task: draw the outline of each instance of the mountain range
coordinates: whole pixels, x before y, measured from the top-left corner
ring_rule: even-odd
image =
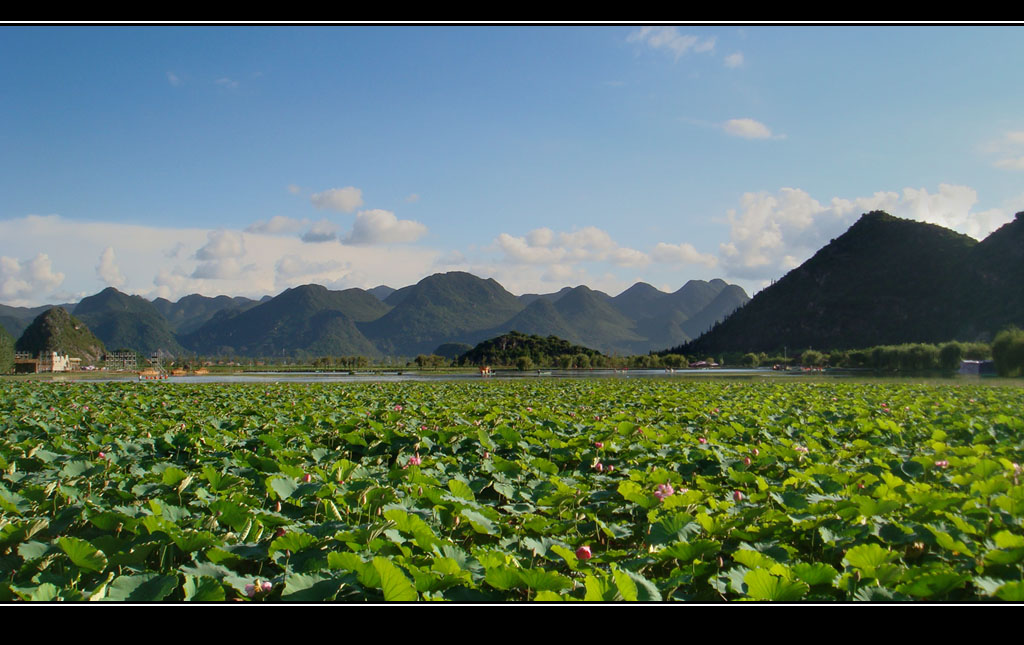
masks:
[[[110,287],[73,305],[59,305],[85,324],[108,349],[132,349],[147,355],[158,351],[170,355],[230,355],[256,357],[287,356],[361,355],[376,358],[429,354],[449,343],[472,345],[511,331],[559,338],[609,354],[643,354],[688,341],[750,299],[741,288],[721,280],[691,280],[675,293],[667,293],[641,282],[615,297],[583,286],[567,287],[555,293],[514,296],[496,281],[461,272],[430,275],[416,284],[397,289],[382,285],[369,290],[355,289],[335,291],[310,283],[258,301],[241,297],[188,295],[175,302],[128,295]],[[18,338],[34,319],[51,307],[20,308],[0,305],[0,324]]]
[[[728,352],[777,352],[812,348],[826,351],[919,342],[936,343],[952,340],[987,342],[1008,325],[1024,326],[1024,211],[981,241],[936,225],[897,218],[880,211],[866,213],[842,235],[819,250],[814,256],[759,293],[746,305],[732,313],[699,338],[672,348],[671,352],[705,356]]]

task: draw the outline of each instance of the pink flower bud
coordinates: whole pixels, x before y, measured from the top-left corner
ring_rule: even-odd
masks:
[[[704,437],[700,437],[698,440],[700,444],[705,444],[707,443],[707,439]]]
[[[575,554],[578,559],[582,560],[586,560],[591,559],[592,555],[591,550],[589,546],[582,546],[576,550]]]
[[[744,459],[744,463],[746,466],[750,466],[752,462],[753,461],[749,458],[751,457],[747,457],[745,458]]]
[[[604,468],[602,463],[598,462],[599,463],[596,463],[594,467],[598,472],[602,472]]]
[[[602,449],[604,445],[603,442],[595,442],[594,445],[597,449]]]
[[[303,476],[303,483],[307,483],[311,482],[312,479],[311,474],[308,473]]]
[[[744,497],[741,491],[737,490],[733,492],[733,498],[735,502],[740,502],[742,501]]]
[[[755,455],[755,457],[759,455],[759,451],[757,448],[753,448],[751,452],[754,457]]]
[[[252,584],[247,584],[245,587],[245,594],[251,598],[255,596],[257,592],[256,586]]]
[[[263,581],[260,586],[261,586],[261,590],[264,592],[269,592],[272,590],[273,586],[271,582],[267,581]]]
[[[98,453],[98,457],[101,459],[105,459],[106,457],[105,453],[101,451],[99,452]]]

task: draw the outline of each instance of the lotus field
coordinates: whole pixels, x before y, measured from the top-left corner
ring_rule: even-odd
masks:
[[[781,600],[787,601],[1024,601],[1024,489],[1020,466],[1024,453],[1024,388],[971,385],[653,379],[522,381],[348,384],[0,383],[0,600],[225,601],[666,601]]]

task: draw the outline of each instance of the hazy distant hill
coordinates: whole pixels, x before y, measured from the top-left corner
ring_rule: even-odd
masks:
[[[260,301],[242,297],[231,297],[224,295],[211,298],[197,294],[192,294],[181,298],[175,303],[163,298],[158,298],[153,301],[153,305],[165,319],[175,334],[182,335],[191,333],[207,322],[219,312],[229,310],[244,311],[260,304]]]
[[[358,328],[386,354],[412,356],[430,352],[440,344],[447,342],[463,342],[472,332],[493,327],[522,310],[523,306],[517,298],[492,279],[485,280],[464,272],[452,272],[428,276],[415,285],[398,290],[386,299],[387,304],[394,305],[394,309],[375,321],[360,324]]]
[[[376,356],[380,353],[359,331],[354,322],[371,320],[384,314],[390,308],[375,297],[360,289],[331,291],[320,285],[305,285],[287,290],[274,298],[244,311],[223,311],[193,333],[182,336],[182,343],[200,354],[236,354],[246,356],[270,356],[300,352],[318,355],[355,355]]]
[[[482,279],[462,271],[429,276],[418,283],[395,290],[383,285],[368,291],[357,289],[333,291],[319,285],[304,285],[258,301],[241,297],[189,295],[174,302],[161,298],[151,301],[109,288],[85,299],[72,310],[111,348],[130,348],[145,354],[158,350],[175,355],[300,356],[320,355],[413,356],[430,353],[443,344],[471,344],[512,331],[563,338],[577,344],[619,354],[646,353],[686,341],[747,300],[744,291],[721,280],[691,281],[675,293],[665,293],[641,282],[615,297],[585,286],[566,287],[554,293],[514,296],[493,279]],[[22,331],[31,321],[30,312],[47,310],[0,306],[0,322]]]
[[[962,288],[975,289],[974,281],[963,277],[970,274],[974,248],[980,245],[972,238],[935,225],[900,219],[879,211],[864,214],[849,230],[818,251],[813,257],[764,290],[705,335],[677,350],[684,353],[705,355],[725,351],[772,351],[790,348],[840,349],[909,342],[939,342],[952,339],[961,327]],[[1007,279],[1002,272],[995,272],[991,283],[1005,286]]]
[[[177,355],[184,351],[169,324],[152,302],[140,296],[129,296],[112,287],[108,287],[96,295],[85,298],[76,305],[73,312],[75,316],[84,322],[106,346],[112,349],[131,349],[146,355],[159,351]]]
[[[367,292],[376,297],[380,300],[384,300],[393,293],[396,292],[394,288],[384,285],[379,285],[379,286],[366,290]]]
[[[81,358],[84,364],[94,363],[100,360],[105,351],[102,341],[96,337],[82,321],[70,315],[63,307],[53,307],[40,315],[29,325],[16,343],[16,351],[24,351],[36,356],[41,352],[55,351],[59,353]]]
[[[4,328],[12,337],[18,338],[35,318],[46,311],[55,306],[63,307],[69,312],[74,309],[75,304],[51,305],[46,305],[34,307],[17,307],[0,304],[0,327]]]

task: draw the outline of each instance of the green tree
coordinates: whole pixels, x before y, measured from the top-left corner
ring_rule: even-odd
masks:
[[[995,338],[992,344],[992,353],[997,373],[1001,376],[1011,377],[1024,375],[1024,330],[1015,327],[1011,327],[1000,332]]]
[[[533,360],[527,355],[522,355],[516,359],[516,368],[521,371],[525,371],[531,369],[533,366]]]

